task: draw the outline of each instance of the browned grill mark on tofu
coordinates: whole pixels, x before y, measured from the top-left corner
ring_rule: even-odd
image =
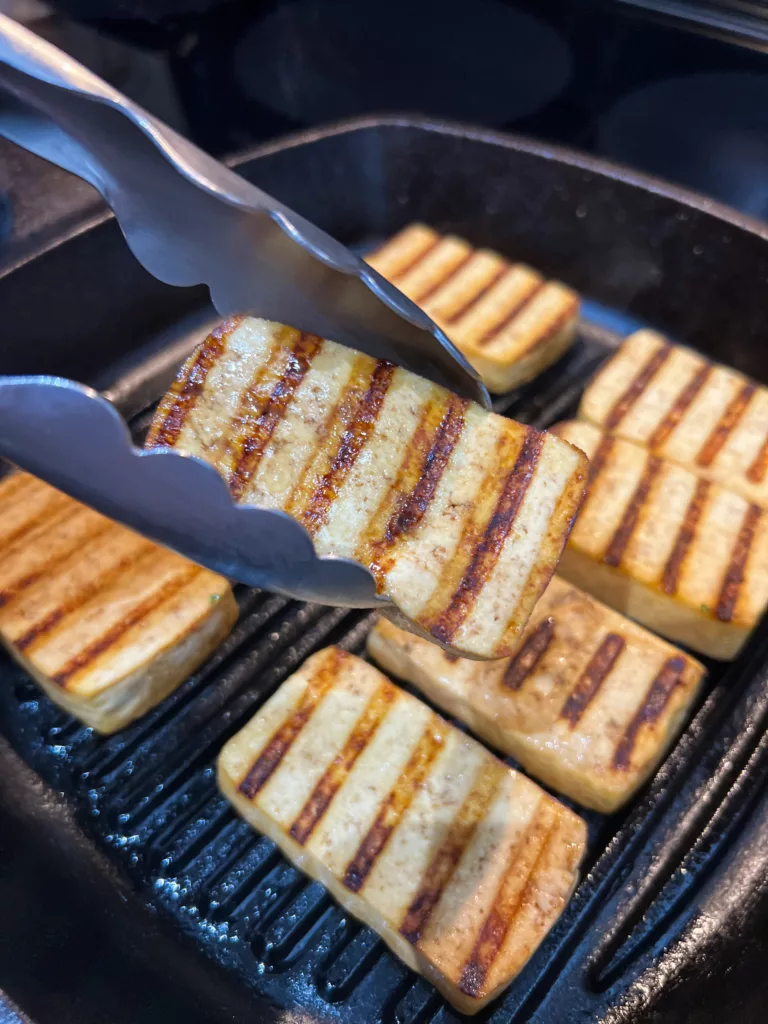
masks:
[[[387,551],[388,527],[415,490],[424,474],[425,459],[432,446],[450,407],[450,399],[432,394],[421,406],[417,425],[409,443],[406,447],[393,484],[370,518],[356,549],[355,556],[356,560],[370,565],[377,582],[381,583],[391,564],[391,557],[385,558]],[[397,538],[393,536],[391,540],[395,542]]]
[[[155,547],[149,540],[128,552],[105,572],[91,580],[78,592],[52,610],[41,620],[35,623],[22,635],[13,641],[15,647],[21,651],[25,651],[42,640],[60,622],[113,583],[122,574],[126,572],[141,558],[145,556]],[[117,524],[107,524],[116,533],[125,529]],[[53,566],[47,565],[45,572],[47,574]],[[97,534],[88,538],[89,543],[95,539]],[[83,557],[81,552],[77,557]]]
[[[496,564],[533,478],[544,443],[544,436],[529,428],[526,434],[513,467],[503,484],[497,503],[482,535],[474,547],[472,558],[448,605],[431,624],[430,631],[435,638],[445,643],[449,643],[468,615],[478,595]]]
[[[614,430],[632,407],[672,353],[672,347],[668,344],[664,343],[653,353],[645,365],[640,370],[607,414],[605,420],[605,429]]]
[[[441,405],[442,414],[435,428],[430,429],[429,421],[436,411],[430,402],[425,408],[419,426],[408,449],[393,489],[396,496],[394,506],[388,505],[390,513],[383,527],[376,520],[372,526],[374,539],[362,547],[378,581],[390,570],[395,550],[399,543],[418,526],[429,509],[440,481],[463,430],[468,401],[451,396],[445,405]]]
[[[626,645],[625,639],[618,634],[608,633],[591,658],[573,690],[569,695],[560,712],[560,717],[566,720],[572,729],[576,726],[603,684]]]
[[[484,988],[488,974],[492,968],[507,936],[521,910],[528,902],[534,888],[538,867],[557,828],[557,811],[548,806],[549,814],[542,814],[541,807],[537,810],[535,819],[513,847],[508,858],[506,869],[472,952],[464,965],[458,985],[459,990],[472,998],[477,998]],[[540,818],[546,818],[546,830],[541,839],[526,879],[521,885],[516,878],[520,859],[531,839],[541,827]]]
[[[746,471],[746,476],[749,481],[755,484],[761,484],[768,473],[768,437],[767,435],[756,457]]]
[[[421,305],[433,298],[435,294],[445,286],[462,270],[463,270],[476,253],[471,249],[462,256],[454,266],[449,268],[437,282],[427,284],[426,289],[412,296],[412,300],[418,304]]]
[[[762,510],[758,505],[750,504],[746,512],[740,531],[731,555],[731,560],[725,574],[716,609],[716,617],[723,622],[731,621],[737,603],[746,565],[758,522],[762,514]]]
[[[593,457],[589,459],[588,480],[587,488],[590,488],[602,472],[614,446],[614,438],[605,434],[600,441]]]
[[[575,315],[579,307],[579,300],[575,296],[564,307],[555,314],[547,325],[539,330],[525,350],[527,355],[547,343],[558,334]]]
[[[411,257],[404,265],[400,267],[391,275],[387,275],[387,279],[392,283],[396,283],[418,265],[444,238],[437,233],[434,238],[430,240]],[[365,257],[366,262],[373,265],[373,261],[379,258],[388,248],[399,240],[399,234],[388,240],[381,246]]]
[[[345,781],[355,762],[368,745],[397,696],[397,691],[388,681],[380,685],[367,704],[344,745],[322,776],[291,827],[290,834],[299,844],[304,844],[322,818],[334,797]]]
[[[57,506],[55,514],[35,523],[36,529],[16,538],[12,549],[4,551],[3,556],[6,559],[28,545],[31,547],[42,540],[46,534],[69,522],[84,513],[94,517],[94,528],[86,537],[75,540],[71,546],[64,546],[58,554],[52,556],[44,563],[30,573],[7,584],[0,592],[0,608],[6,607],[19,594],[28,588],[70,556],[76,544],[90,541],[107,528],[109,521],[93,513],[74,501],[70,501],[63,506]]]
[[[34,531],[39,535],[41,531],[49,527],[57,520],[71,513],[76,504],[73,500],[51,488],[53,499],[34,512],[25,507],[24,519],[19,522],[14,530],[2,538],[2,549],[4,553],[23,547],[28,534]],[[7,512],[10,502],[5,502],[0,507],[0,511]],[[18,503],[28,507],[29,495]]]
[[[518,301],[504,316],[500,321],[493,325],[478,338],[476,344],[480,347],[489,344],[513,323],[524,310],[539,294],[546,287],[546,283],[542,278],[532,282],[530,288],[520,297]]]
[[[697,465],[706,468],[712,464],[733,430],[740,420],[753,396],[757,390],[757,386],[751,382],[747,382],[728,404],[721,418],[712,431],[697,455],[695,460]]]
[[[394,364],[381,360],[376,363],[367,389],[360,401],[352,419],[340,438],[339,445],[328,470],[317,484],[301,517],[304,525],[313,536],[324,524],[331,505],[361,452],[369,440],[374,430],[377,418],[396,369]]]
[[[72,499],[51,489],[51,500],[46,502],[42,507],[17,524],[16,528],[2,538],[2,547],[5,552],[12,546],[17,546],[30,532],[48,521],[53,521],[56,516],[66,512],[73,503]],[[25,496],[23,492],[27,488],[16,488],[8,495],[3,494],[1,498],[0,511],[6,511],[14,498],[23,506],[28,504],[29,496]],[[23,480],[38,483],[34,478],[29,477],[24,474],[13,474]],[[18,491],[22,491],[20,502]]]
[[[89,644],[69,660],[62,669],[52,676],[52,680],[61,687],[67,687],[75,676],[81,672],[117,643],[126,632],[187,585],[203,570],[197,565],[185,564],[181,572],[169,580],[161,587],[129,612],[118,622],[113,625],[100,637]]]
[[[243,393],[238,412],[232,424],[233,444],[237,451],[237,456],[229,478],[230,491],[235,499],[240,499],[259,464],[276,428],[282,419],[311,365],[313,359],[322,347],[323,342],[318,336],[300,332],[291,345],[287,360],[280,376],[266,396],[259,395],[263,388],[263,374],[279,351],[275,352],[252,384]]]
[[[514,691],[520,690],[525,681],[534,670],[553,640],[555,633],[555,618],[549,617],[540,622],[522,644],[505,669],[501,681],[502,685]]]
[[[707,363],[700,367],[678,395],[665,415],[655,429],[648,442],[649,448],[654,449],[661,447],[668,439],[708,380],[713,370],[712,364]]]
[[[662,466],[662,461],[654,456],[649,456],[642,476],[624,511],[620,522],[603,556],[603,562],[617,568],[621,563],[626,548],[637,525],[641,511],[648,498],[654,480]]]
[[[375,820],[347,866],[343,879],[344,886],[351,891],[359,892],[392,833],[397,827],[413,798],[425,780],[435,758],[444,745],[449,727],[437,715],[432,715],[398,781],[382,802]]]
[[[418,943],[433,911],[451,879],[465,850],[469,844],[479,823],[484,819],[497,792],[505,771],[502,765],[487,762],[482,765],[474,782],[423,875],[419,888],[408,909],[399,928],[400,933],[414,945]]]
[[[294,742],[311,717],[325,695],[335,684],[341,664],[348,655],[343,649],[334,647],[321,664],[317,672],[309,681],[289,719],[282,724],[263,747],[260,753],[238,786],[239,791],[248,799],[253,800],[271,777]]]
[[[148,436],[145,447],[173,447],[177,441],[186,420],[204,389],[207,377],[225,350],[228,338],[242,322],[243,317],[233,317],[220,325],[206,338],[186,367],[175,381],[164,399]]]
[[[469,312],[477,304],[489,294],[503,278],[510,273],[511,267],[506,263],[499,268],[485,285],[484,285],[473,295],[457,310],[452,313],[444,322],[448,326],[456,323]]]
[[[663,570],[661,584],[661,588],[665,593],[672,595],[676,594],[683,565],[689,549],[693,541],[711,485],[708,480],[698,480],[693,496],[686,510],[682,525],[679,530],[672,550]]]
[[[354,422],[360,403],[370,386],[372,373],[376,363],[371,357],[358,353],[354,358],[346,381],[336,402],[328,411],[318,431],[318,443],[300,479],[291,489],[284,506],[284,511],[300,521],[319,482],[328,471],[345,432]]]
[[[630,767],[632,755],[638,734],[645,725],[652,725],[661,717],[674,690],[681,682],[686,666],[686,659],[680,655],[667,660],[653,681],[642,703],[627,726],[614,754],[613,768],[624,771]]]

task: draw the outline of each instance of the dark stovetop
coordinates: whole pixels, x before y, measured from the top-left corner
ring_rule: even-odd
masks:
[[[744,31],[701,31],[688,20],[662,21],[646,7],[696,10],[695,4],[633,3],[598,0],[444,0],[438,18],[430,0],[333,0],[158,0],[157,5],[130,0],[111,6],[96,0],[52,0],[57,13],[32,25],[216,155],[228,154],[294,130],[354,115],[397,111],[423,113],[520,132],[585,149],[676,181],[758,216],[768,216],[768,53],[768,22],[762,42]],[[43,164],[0,145],[0,238],[5,238],[4,259],[15,257],[23,246],[42,241],[50,225],[98,204],[89,188],[58,173],[47,180]],[[125,15],[137,8],[145,20],[129,20]],[[172,7],[175,15],[147,17]],[[89,15],[84,21],[72,20],[72,13]],[[718,4],[699,5],[701,15]],[[94,16],[107,9],[110,19]]]

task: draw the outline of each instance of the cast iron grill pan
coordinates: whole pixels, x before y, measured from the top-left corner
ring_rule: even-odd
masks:
[[[82,828],[127,874],[140,897],[253,993],[255,1011],[261,1000],[324,1020],[421,1024],[459,1019],[432,987],[406,969],[375,934],[342,912],[322,888],[285,862],[271,841],[252,833],[217,792],[214,760],[222,745],[309,655],[332,642],[362,655],[373,615],[305,604],[238,586],[240,619],[233,633],[202,669],[144,718],[111,738],[101,738],[52,705],[6,656],[0,663],[0,713],[3,731],[23,758],[72,802]],[[587,292],[579,339],[572,352],[533,384],[496,401],[495,410],[542,428],[574,413],[584,384],[624,333],[651,319],[643,307],[676,309],[675,300],[654,294],[663,251],[700,213],[665,195],[655,198],[673,206],[672,221],[647,221],[644,251],[632,236],[643,230],[626,209],[633,186],[502,143],[444,129],[388,124],[358,127],[279,146],[247,165],[252,177],[353,244],[369,246],[416,217],[528,260]],[[708,683],[690,724],[649,786],[622,812],[611,817],[579,810],[589,823],[589,844],[581,884],[556,927],[505,996],[481,1015],[483,1021],[607,1020],[615,1007],[631,998],[649,971],[660,971],[666,951],[687,942],[686,930],[699,919],[705,894],[752,815],[768,774],[764,683],[768,633],[762,625],[739,660],[729,667],[710,662]],[[617,214],[610,193],[618,187],[636,266],[646,271],[629,299],[626,267],[615,272],[613,295],[585,288],[585,276],[605,259],[586,231],[581,260],[566,267],[572,232],[581,228],[592,210],[571,188],[569,174],[595,198],[598,219]],[[109,362],[121,357],[122,375],[110,380],[131,420],[137,441],[145,431],[168,376],[168,365],[151,333],[136,337],[132,356],[102,350],[101,380],[110,379]],[[717,305],[716,294],[679,295],[678,329],[690,315],[717,335],[718,312],[703,320],[702,307]],[[550,243],[531,228],[548,222],[550,203],[577,205]],[[727,360],[756,372],[756,354],[746,343]],[[356,180],[366,195],[348,200],[350,175],[362,153],[366,158]],[[303,205],[291,192],[292,175],[309,183]],[[700,331],[700,348],[719,356],[716,344]],[[639,221],[646,217],[649,192],[640,192]],[[641,1020],[642,1000],[622,1020]],[[604,304],[606,298],[631,311],[617,314]],[[746,231],[708,218],[722,232]],[[325,204],[312,208],[314,188]],[[747,308],[743,332],[755,314]],[[539,183],[526,164],[538,165]]]

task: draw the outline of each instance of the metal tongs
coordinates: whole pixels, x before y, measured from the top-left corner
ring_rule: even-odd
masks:
[[[408,299],[332,237],[225,167],[59,50],[5,16],[0,20],[0,135],[90,182],[111,206],[132,253],[152,275],[171,286],[206,284],[219,314],[246,313],[280,321],[399,364],[489,408],[489,396],[474,370],[431,320]],[[143,451],[134,447],[126,424],[114,406],[92,389],[67,379],[38,376],[0,377],[0,454],[92,507],[198,562],[235,580],[320,603],[365,607],[380,605],[371,572],[353,560],[318,557],[304,527],[280,511],[234,504],[223,478],[204,461],[169,450]]]

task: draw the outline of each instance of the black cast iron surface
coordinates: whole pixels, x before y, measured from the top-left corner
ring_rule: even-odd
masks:
[[[0,866],[0,985],[36,1022],[287,1020],[445,1024],[457,1018],[432,988],[407,971],[374,934],[343,914],[317,883],[309,882],[239,820],[216,791],[213,765],[218,750],[307,655],[330,642],[362,652],[370,615],[310,606],[239,588],[240,623],[210,662],[155,711],[113,738],[101,739],[52,706],[8,659],[0,666]],[[532,263],[578,287],[588,297],[580,339],[573,353],[528,388],[498,401],[498,410],[543,427],[573,412],[585,381],[623,331],[649,322],[767,381],[762,300],[768,273],[768,237],[762,229],[697,199],[580,158],[513,140],[443,126],[378,122],[313,134],[259,151],[242,166],[252,179],[350,243],[368,245],[417,217]],[[504,998],[481,1016],[492,1023],[578,1021],[764,1021],[768,1004],[768,811],[763,794],[768,773],[768,632],[761,628],[736,664],[712,667],[708,687],[684,735],[653,780],[625,812],[610,818],[589,812],[590,845],[582,883],[555,929]],[[201,291],[175,292],[146,277],[124,249],[112,221],[97,221],[0,278],[5,345],[0,370],[60,372],[108,385],[140,435],[174,364],[194,341],[208,313]]]

